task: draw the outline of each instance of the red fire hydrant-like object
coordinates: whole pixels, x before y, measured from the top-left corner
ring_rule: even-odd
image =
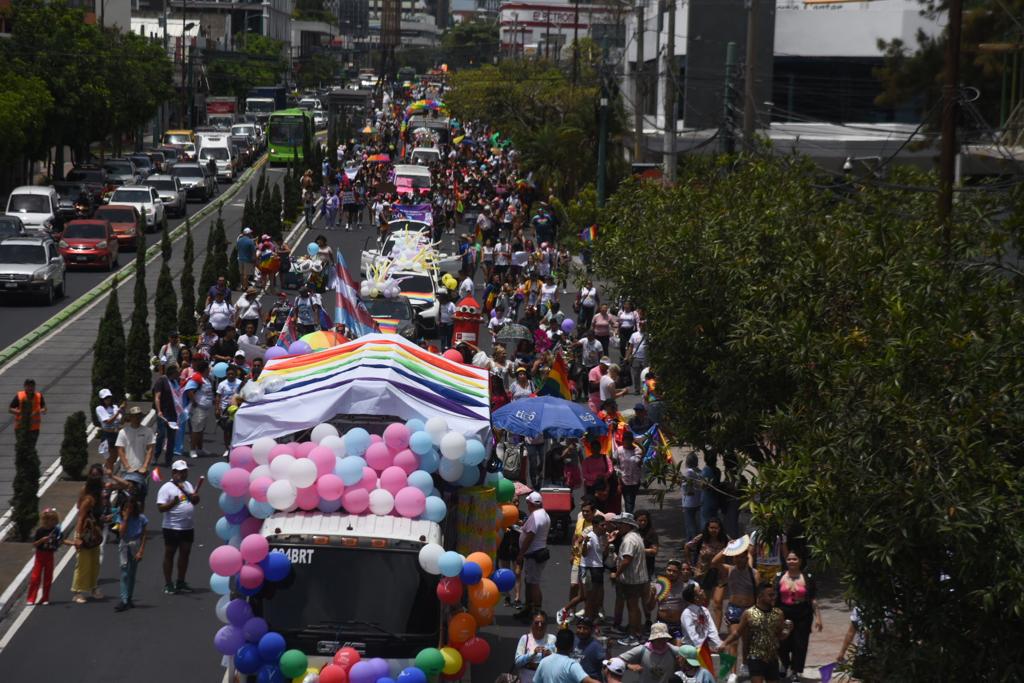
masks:
[[[480,325],[483,320],[480,304],[471,296],[467,296],[457,303],[454,316],[452,345],[454,346],[461,342],[466,342],[478,347]]]

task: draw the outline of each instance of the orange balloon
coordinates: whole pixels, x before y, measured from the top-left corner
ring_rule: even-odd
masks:
[[[477,622],[474,616],[468,613],[462,612],[453,616],[449,622],[448,631],[449,641],[454,644],[459,645],[469,640],[475,636],[477,627]]]
[[[509,504],[503,504],[501,507],[501,522],[502,528],[509,528],[518,522],[519,518],[519,510],[515,505]]]
[[[483,578],[480,582],[469,587],[468,591],[469,597],[470,606],[494,607],[500,599],[500,595],[496,585],[493,581],[487,578]]]
[[[469,609],[469,613],[475,621],[478,628],[492,624],[494,619],[494,611],[492,607],[478,606],[471,605]]]
[[[493,562],[490,556],[483,552],[478,551],[470,554],[466,557],[466,562],[474,562],[481,567],[483,577],[489,577],[493,572]]]

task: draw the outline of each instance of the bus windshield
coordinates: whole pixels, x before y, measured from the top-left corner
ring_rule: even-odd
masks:
[[[270,144],[293,146],[298,147],[304,144],[304,119],[297,117],[290,117],[288,118],[276,118],[271,121],[270,126]]]

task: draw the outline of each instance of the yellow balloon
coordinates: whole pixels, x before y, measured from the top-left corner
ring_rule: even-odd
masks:
[[[453,647],[447,646],[439,649],[444,659],[444,666],[441,672],[447,675],[452,675],[458,673],[463,665],[461,653]]]
[[[318,678],[320,672],[318,668],[312,667],[308,667],[306,671],[302,674],[292,679],[292,683],[306,683],[306,682],[311,674],[316,675]]]
[[[238,406],[234,405],[230,405],[227,410],[227,412],[229,416],[233,416],[237,411],[238,410]]]

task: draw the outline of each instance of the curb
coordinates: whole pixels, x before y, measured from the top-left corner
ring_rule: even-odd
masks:
[[[113,287],[135,276],[134,268],[126,267],[110,276],[54,315],[44,323],[10,345],[0,352],[0,368],[65,322],[101,297]],[[227,189],[169,233],[172,244],[184,235],[186,222],[192,224],[203,220],[235,196],[241,189],[266,163],[268,157],[265,153]],[[145,251],[145,259],[147,264],[160,253],[160,245],[157,241]]]

